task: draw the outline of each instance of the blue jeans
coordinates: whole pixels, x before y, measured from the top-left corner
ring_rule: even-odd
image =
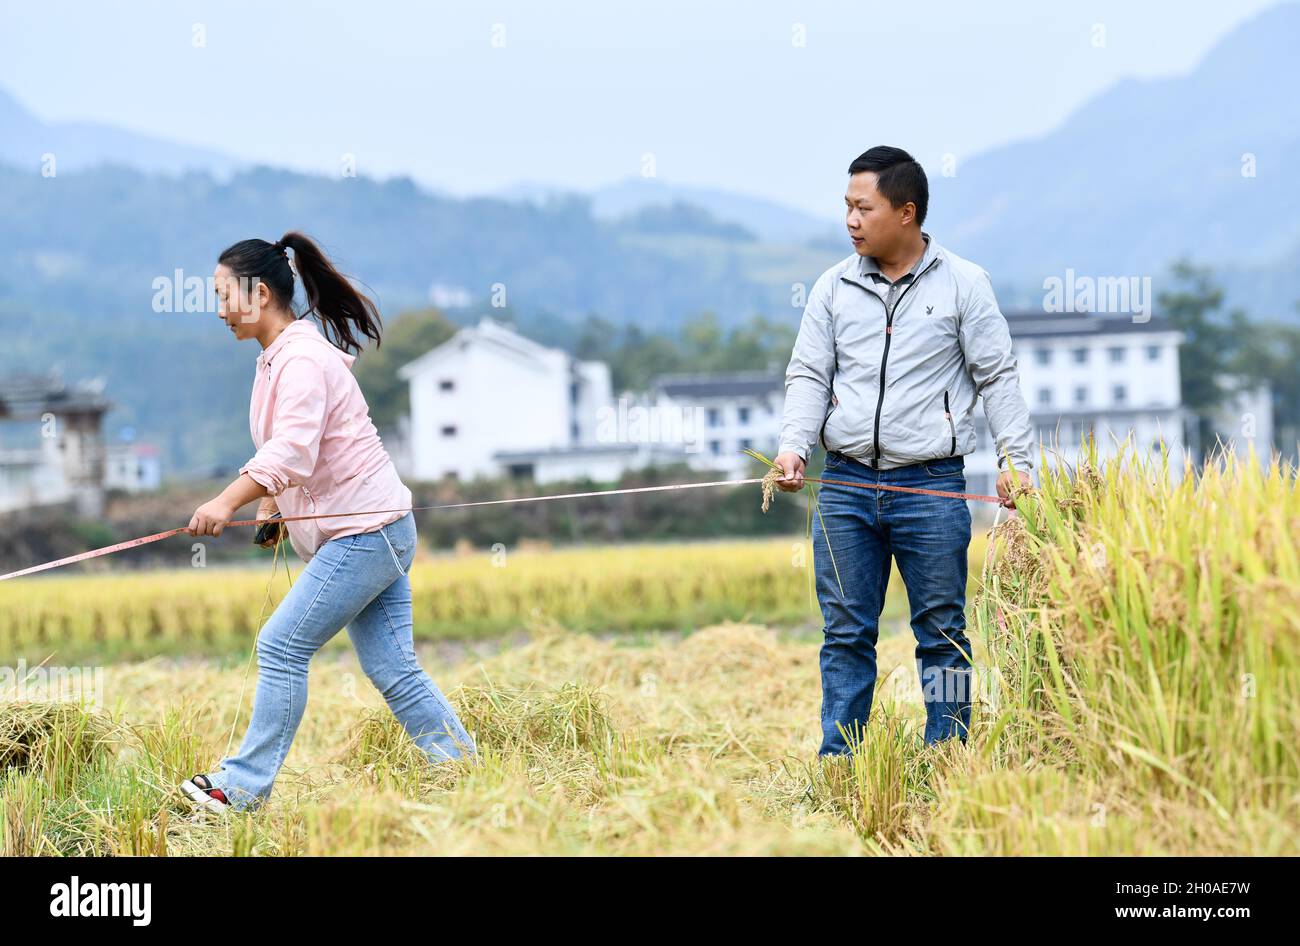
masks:
[[[930,743],[956,735],[965,741],[970,721],[970,646],[966,638],[964,609],[971,524],[970,511],[965,500],[825,484],[818,491],[821,516],[813,515],[813,541],[817,592],[824,619],[824,641],[821,651],[823,755],[845,753],[860,737],[869,717],[877,675],[876,644],[893,556],[906,586],[926,713],[925,742]],[[824,479],[965,492],[964,461],[960,456],[879,471],[833,451],[827,455]],[[828,534],[835,565],[827,549]]]
[[[312,656],[346,624],[364,672],[385,698],[394,715],[432,762],[442,762],[474,751],[474,743],[436,685],[418,664],[413,647],[411,590],[408,574],[416,552],[416,527],[412,512],[376,531],[329,540],[319,548],[257,637],[258,679],[250,724],[237,754],[222,761],[221,770],[208,776],[213,786],[224,791],[233,808],[257,807],[268,797],[302,718],[307,698],[308,663]]]

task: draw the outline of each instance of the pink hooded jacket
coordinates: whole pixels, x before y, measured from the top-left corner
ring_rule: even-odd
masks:
[[[412,492],[403,484],[369,416],[368,406],[350,369],[356,357],[339,350],[322,335],[312,318],[302,318],[290,324],[258,357],[250,407],[250,429],[257,454],[239,470],[267,489],[283,516],[374,510],[403,510],[372,515],[285,522],[292,548],[307,562],[327,540],[376,530],[403,517],[412,503]]]

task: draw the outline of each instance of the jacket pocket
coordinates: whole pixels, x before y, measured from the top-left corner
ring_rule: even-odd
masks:
[[[831,405],[825,416],[819,432],[819,441],[823,449],[830,450],[825,440],[826,428],[831,416],[839,406],[838,398],[833,395]]]
[[[311,545],[317,549],[330,538],[321,527],[321,520],[316,518],[303,520],[300,524],[306,527]],[[315,496],[303,485],[301,489],[304,497],[307,501],[308,509],[307,515],[316,516],[319,512],[318,506]]]
[[[950,433],[950,449],[949,456],[954,456],[956,453],[957,440],[955,426],[951,412],[949,398],[949,392],[945,390],[944,395],[944,411]]]

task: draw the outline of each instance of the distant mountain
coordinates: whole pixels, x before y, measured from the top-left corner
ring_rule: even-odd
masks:
[[[656,178],[633,177],[583,194],[591,201],[592,211],[598,218],[613,221],[629,218],[649,209],[661,210],[684,204],[701,208],[716,220],[740,226],[761,240],[772,243],[805,243],[837,232],[839,225],[833,215],[823,217],[812,215],[770,199],[716,188],[675,184]],[[550,185],[524,182],[499,193],[542,203],[566,192]]]
[[[827,266],[851,252],[837,221],[724,190],[633,179],[583,195],[523,184],[505,198],[456,198],[419,188],[409,179],[331,178],[260,167],[245,168],[228,156],[89,123],[43,123],[0,91],[0,373],[60,369],[66,378],[104,377],[117,408],[109,420],[162,443],[170,471],[236,466],[247,457],[247,396],[255,351],[234,350],[212,313],[156,313],[154,279],[209,275],[221,248],[247,236],[277,237],[291,227],[310,232],[376,296],[386,318],[434,299],[464,307],[454,319],[482,314],[497,290],[531,333],[554,345],[571,342],[572,326],[588,314],[648,331],[674,328],[696,312],[713,311],[726,326],[758,313],[797,323],[799,295]],[[1078,276],[1151,276],[1155,292],[1180,255],[1214,268],[1234,304],[1256,317],[1300,320],[1300,109],[1299,4],[1267,11],[1226,37],[1186,76],[1155,81],[1123,81],[1094,98],[1052,133],[960,161],[952,178],[931,169],[931,230],[941,242],[989,269],[1005,309],[1041,305],[1044,278]],[[58,158],[58,177],[41,177],[40,159],[48,151]]]
[[[264,168],[237,172],[226,182],[196,171],[172,177],[110,166],[44,178],[35,170],[0,167],[0,338],[0,374],[58,369],[69,379],[103,376],[118,408],[109,418],[110,428],[127,423],[163,445],[168,470],[197,471],[236,466],[247,458],[247,398],[255,350],[234,347],[211,310],[155,312],[156,279],[170,282],[163,303],[183,302],[187,289],[174,278],[207,280],[223,247],[251,235],[273,240],[292,227],[316,236],[344,270],[363,281],[387,319],[438,296],[467,301],[465,317],[488,310],[497,291],[534,333],[564,345],[566,328],[590,313],[649,331],[673,328],[700,311],[712,310],[726,325],[760,313],[797,320],[800,311],[790,303],[792,282],[810,283],[840,253],[755,242],[752,235],[694,208],[649,213],[623,225],[597,219],[583,198],[556,199],[542,206],[486,198],[458,199],[424,192],[408,179],[330,178]]]
[[[173,174],[198,170],[224,176],[249,163],[218,152],[186,145],[97,123],[81,122],[43,122],[28,111],[10,94],[0,88],[0,161],[21,169],[40,171],[45,153],[55,155],[57,172],[76,171],[104,165],[122,165],[143,171]]]
[[[1004,146],[958,163],[954,177],[931,172],[931,219],[926,223],[947,246],[979,262],[1000,280],[1032,288],[1069,268],[1086,275],[1151,275],[1157,289],[1170,261],[1183,255],[1218,269],[1256,270],[1300,257],[1300,80],[1300,59],[1295,50],[1300,31],[1300,4],[1288,3],[1264,12],[1223,38],[1191,73],[1177,78],[1121,81],[1082,107],[1057,129],[1037,139]],[[1234,298],[1254,308],[1275,309],[1277,301],[1260,294],[1262,285],[1234,279]],[[1300,279],[1290,278],[1287,289],[1273,282],[1274,292],[1300,294]]]
[[[1233,267],[1218,273],[1217,277],[1225,292],[1226,308],[1241,306],[1251,318],[1275,321],[1300,322],[1300,243],[1281,259],[1260,265]]]

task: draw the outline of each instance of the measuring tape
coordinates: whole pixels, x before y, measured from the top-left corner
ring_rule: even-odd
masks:
[[[516,504],[670,491],[761,484],[764,478],[676,484],[617,489],[410,507],[395,509],[306,515],[277,518],[273,520],[261,519],[236,520],[225,523],[224,527],[259,526],[268,522],[282,522],[429,510],[440,510]],[[161,541],[189,531],[187,526],[136,538],[1,575],[0,581],[21,577]],[[916,494],[1001,504],[1000,497],[923,488],[861,483],[821,478],[804,477],[804,482]]]

